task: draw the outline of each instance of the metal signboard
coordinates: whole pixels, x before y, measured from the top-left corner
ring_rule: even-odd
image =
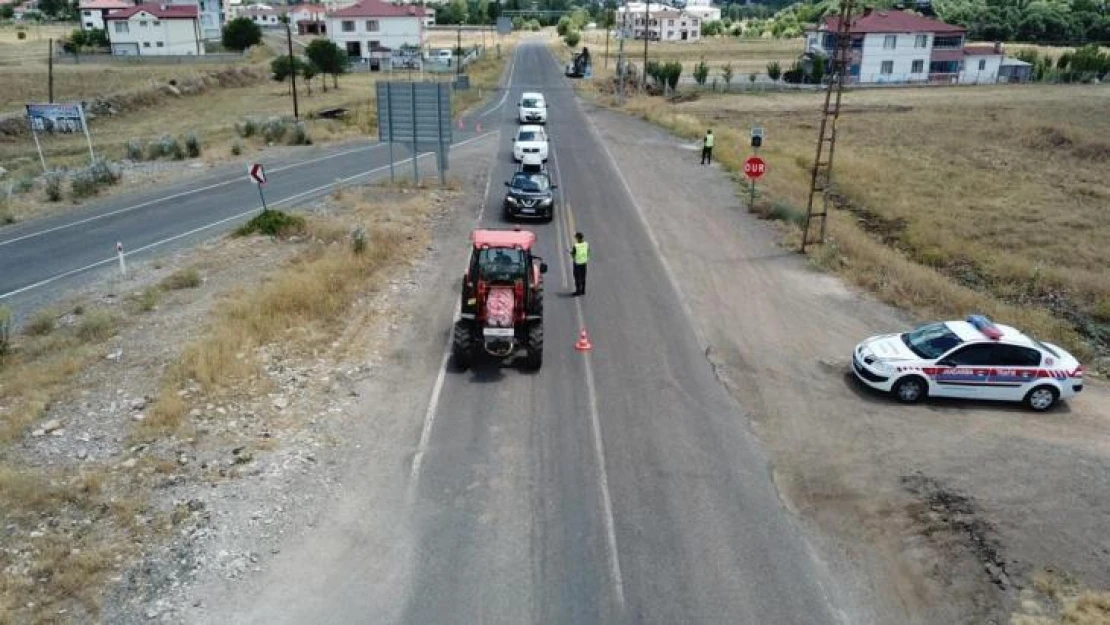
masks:
[[[506,35],[511,34],[513,27],[511,17],[501,16],[497,18],[496,27],[497,33],[500,35]]]
[[[49,103],[51,104],[26,104],[27,115],[33,131],[46,133],[73,133],[85,131],[85,120],[82,104]]]
[[[409,146],[413,153],[414,178],[418,179],[417,156],[421,150],[436,150],[442,182],[445,182],[445,172],[448,167],[448,148],[453,140],[451,117],[451,83],[441,82],[378,81],[376,85],[379,141],[390,143],[391,155],[391,178],[393,174],[392,143],[400,143]]]

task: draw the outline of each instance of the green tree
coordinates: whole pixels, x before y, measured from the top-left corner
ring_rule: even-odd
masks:
[[[287,55],[282,55],[275,58],[271,61],[271,69],[273,81],[284,82],[294,74],[301,75],[305,74],[305,69],[309,64],[304,58],[297,56],[291,58]]]
[[[703,56],[695,67],[693,75],[696,83],[700,86],[704,86],[707,80],[709,72],[709,68]]]
[[[782,71],[781,66],[778,61],[773,61],[768,63],[766,67],[768,76],[772,79],[770,80],[777,82],[782,75]]]
[[[563,38],[566,45],[571,48],[575,48],[581,40],[581,36],[579,32],[575,30],[569,30]]]
[[[491,18],[490,15],[490,5],[489,0],[479,0],[477,4],[476,9],[470,20],[471,24],[481,25],[490,23]]]
[[[323,74],[333,76],[333,86],[338,90],[338,75],[346,72],[349,64],[349,59],[346,53],[337,45],[329,39],[318,38],[310,42],[306,48],[305,53],[309,60]],[[324,91],[328,90],[324,81]]]
[[[14,7],[9,4],[0,5],[0,19],[14,19]]]
[[[563,15],[559,20],[556,27],[557,33],[559,37],[565,37],[570,30],[571,30],[572,24],[569,16]]]
[[[307,89],[307,95],[311,96],[312,92],[311,89],[312,79],[320,74],[319,68],[310,60],[300,63],[300,72],[305,81]],[[322,80],[326,90],[326,79]]]
[[[466,0],[451,0],[442,10],[437,12],[437,21],[444,24],[463,24],[467,21],[469,9]]]
[[[240,17],[230,21],[225,25],[222,35],[222,45],[229,50],[243,51],[259,43],[262,35],[260,27],[247,17]]]
[[[725,84],[725,90],[728,91],[733,77],[733,68],[731,62],[725,64],[722,68],[721,72],[722,78]]]
[[[676,90],[683,68],[681,63],[677,61],[669,61],[664,65],[663,70],[668,85],[672,92]]]

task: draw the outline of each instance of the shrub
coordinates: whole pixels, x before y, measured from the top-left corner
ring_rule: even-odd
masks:
[[[726,91],[728,90],[730,85],[733,78],[733,68],[731,63],[726,63],[722,68],[721,72],[721,76],[724,83]]]
[[[56,327],[56,317],[52,312],[43,310],[37,313],[24,327],[24,332],[29,335],[38,336],[44,336],[50,334]]]
[[[161,294],[160,290],[154,287],[148,287],[132,298],[137,309],[142,312],[149,312],[155,309],[160,299]]]
[[[305,228],[305,221],[301,217],[287,214],[276,210],[266,210],[261,213],[236,230],[234,235],[241,236],[248,236],[255,233],[278,237],[285,237],[303,233]]]
[[[806,216],[805,212],[798,209],[788,203],[779,201],[773,203],[767,215],[769,218],[800,226],[804,226]]]
[[[242,154],[242,146],[239,141],[235,141],[231,147],[231,155],[238,156]]]
[[[288,129],[288,125],[285,119],[278,117],[271,117],[261,127],[260,132],[265,141],[269,143],[275,143],[280,141],[285,135]]]
[[[34,178],[26,176],[16,181],[12,187],[13,193],[24,193],[30,191],[34,186]]]
[[[352,251],[356,254],[361,255],[367,250],[367,242],[365,229],[361,226],[357,226],[351,233],[351,239]]]
[[[191,268],[180,270],[166,277],[161,283],[161,287],[166,290],[178,290],[199,287],[202,283],[202,279],[199,273],[196,269]]]
[[[106,161],[99,160],[92,165],[73,174],[71,180],[71,193],[74,198],[83,198],[92,196],[97,194],[101,188],[118,183],[121,177],[119,172],[113,169]]]
[[[17,32],[17,39],[20,40],[25,40],[27,36],[26,32],[21,30]]]
[[[699,86],[704,86],[706,82],[709,72],[709,68],[703,56],[695,67],[693,75],[696,82]]]
[[[132,161],[139,161],[143,160],[144,147],[142,142],[137,139],[131,139],[127,142],[126,149],[126,157]]]
[[[171,158],[175,160],[183,160],[185,157],[185,152],[178,140],[169,135],[164,135],[156,141],[148,145],[148,156],[152,160],[164,157]]]
[[[778,61],[771,61],[766,67],[768,76],[770,77],[772,81],[778,81],[782,75],[782,71],[781,66]]]
[[[119,319],[107,310],[97,310],[84,315],[77,327],[77,337],[84,342],[99,342],[112,337],[116,331]]]
[[[236,125],[236,131],[239,136],[243,138],[249,138],[257,133],[259,129],[259,122],[253,118],[248,117]]]
[[[57,202],[61,200],[63,196],[63,188],[62,186],[64,178],[62,172],[53,171],[45,175],[44,180],[44,190],[48,201]]]
[[[194,133],[188,133],[185,137],[184,143],[186,152],[189,158],[196,158],[200,156],[201,152],[201,145],[198,136]]]
[[[312,143],[311,139],[308,134],[306,125],[303,121],[295,123],[288,139],[287,143],[294,146],[301,145],[311,145]]]
[[[570,30],[564,37],[564,41],[567,46],[573,48],[577,46],[581,40],[581,34],[575,30]]]

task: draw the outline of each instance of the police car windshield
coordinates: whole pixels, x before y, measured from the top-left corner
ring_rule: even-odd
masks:
[[[545,174],[539,174],[517,173],[514,177],[512,183],[512,188],[528,192],[536,193],[548,191],[550,184],[548,178]]]
[[[933,360],[938,358],[963,341],[943,323],[935,323],[923,326],[911,332],[902,334],[901,338],[908,348],[921,358]]]

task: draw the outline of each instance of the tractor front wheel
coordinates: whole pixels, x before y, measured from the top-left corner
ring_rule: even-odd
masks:
[[[535,322],[528,330],[526,346],[527,354],[526,360],[528,368],[534,371],[539,370],[542,366],[544,336],[542,322]]]
[[[467,369],[471,363],[474,348],[473,331],[470,323],[465,320],[460,320],[455,323],[453,331],[452,354],[455,366],[461,370]]]

